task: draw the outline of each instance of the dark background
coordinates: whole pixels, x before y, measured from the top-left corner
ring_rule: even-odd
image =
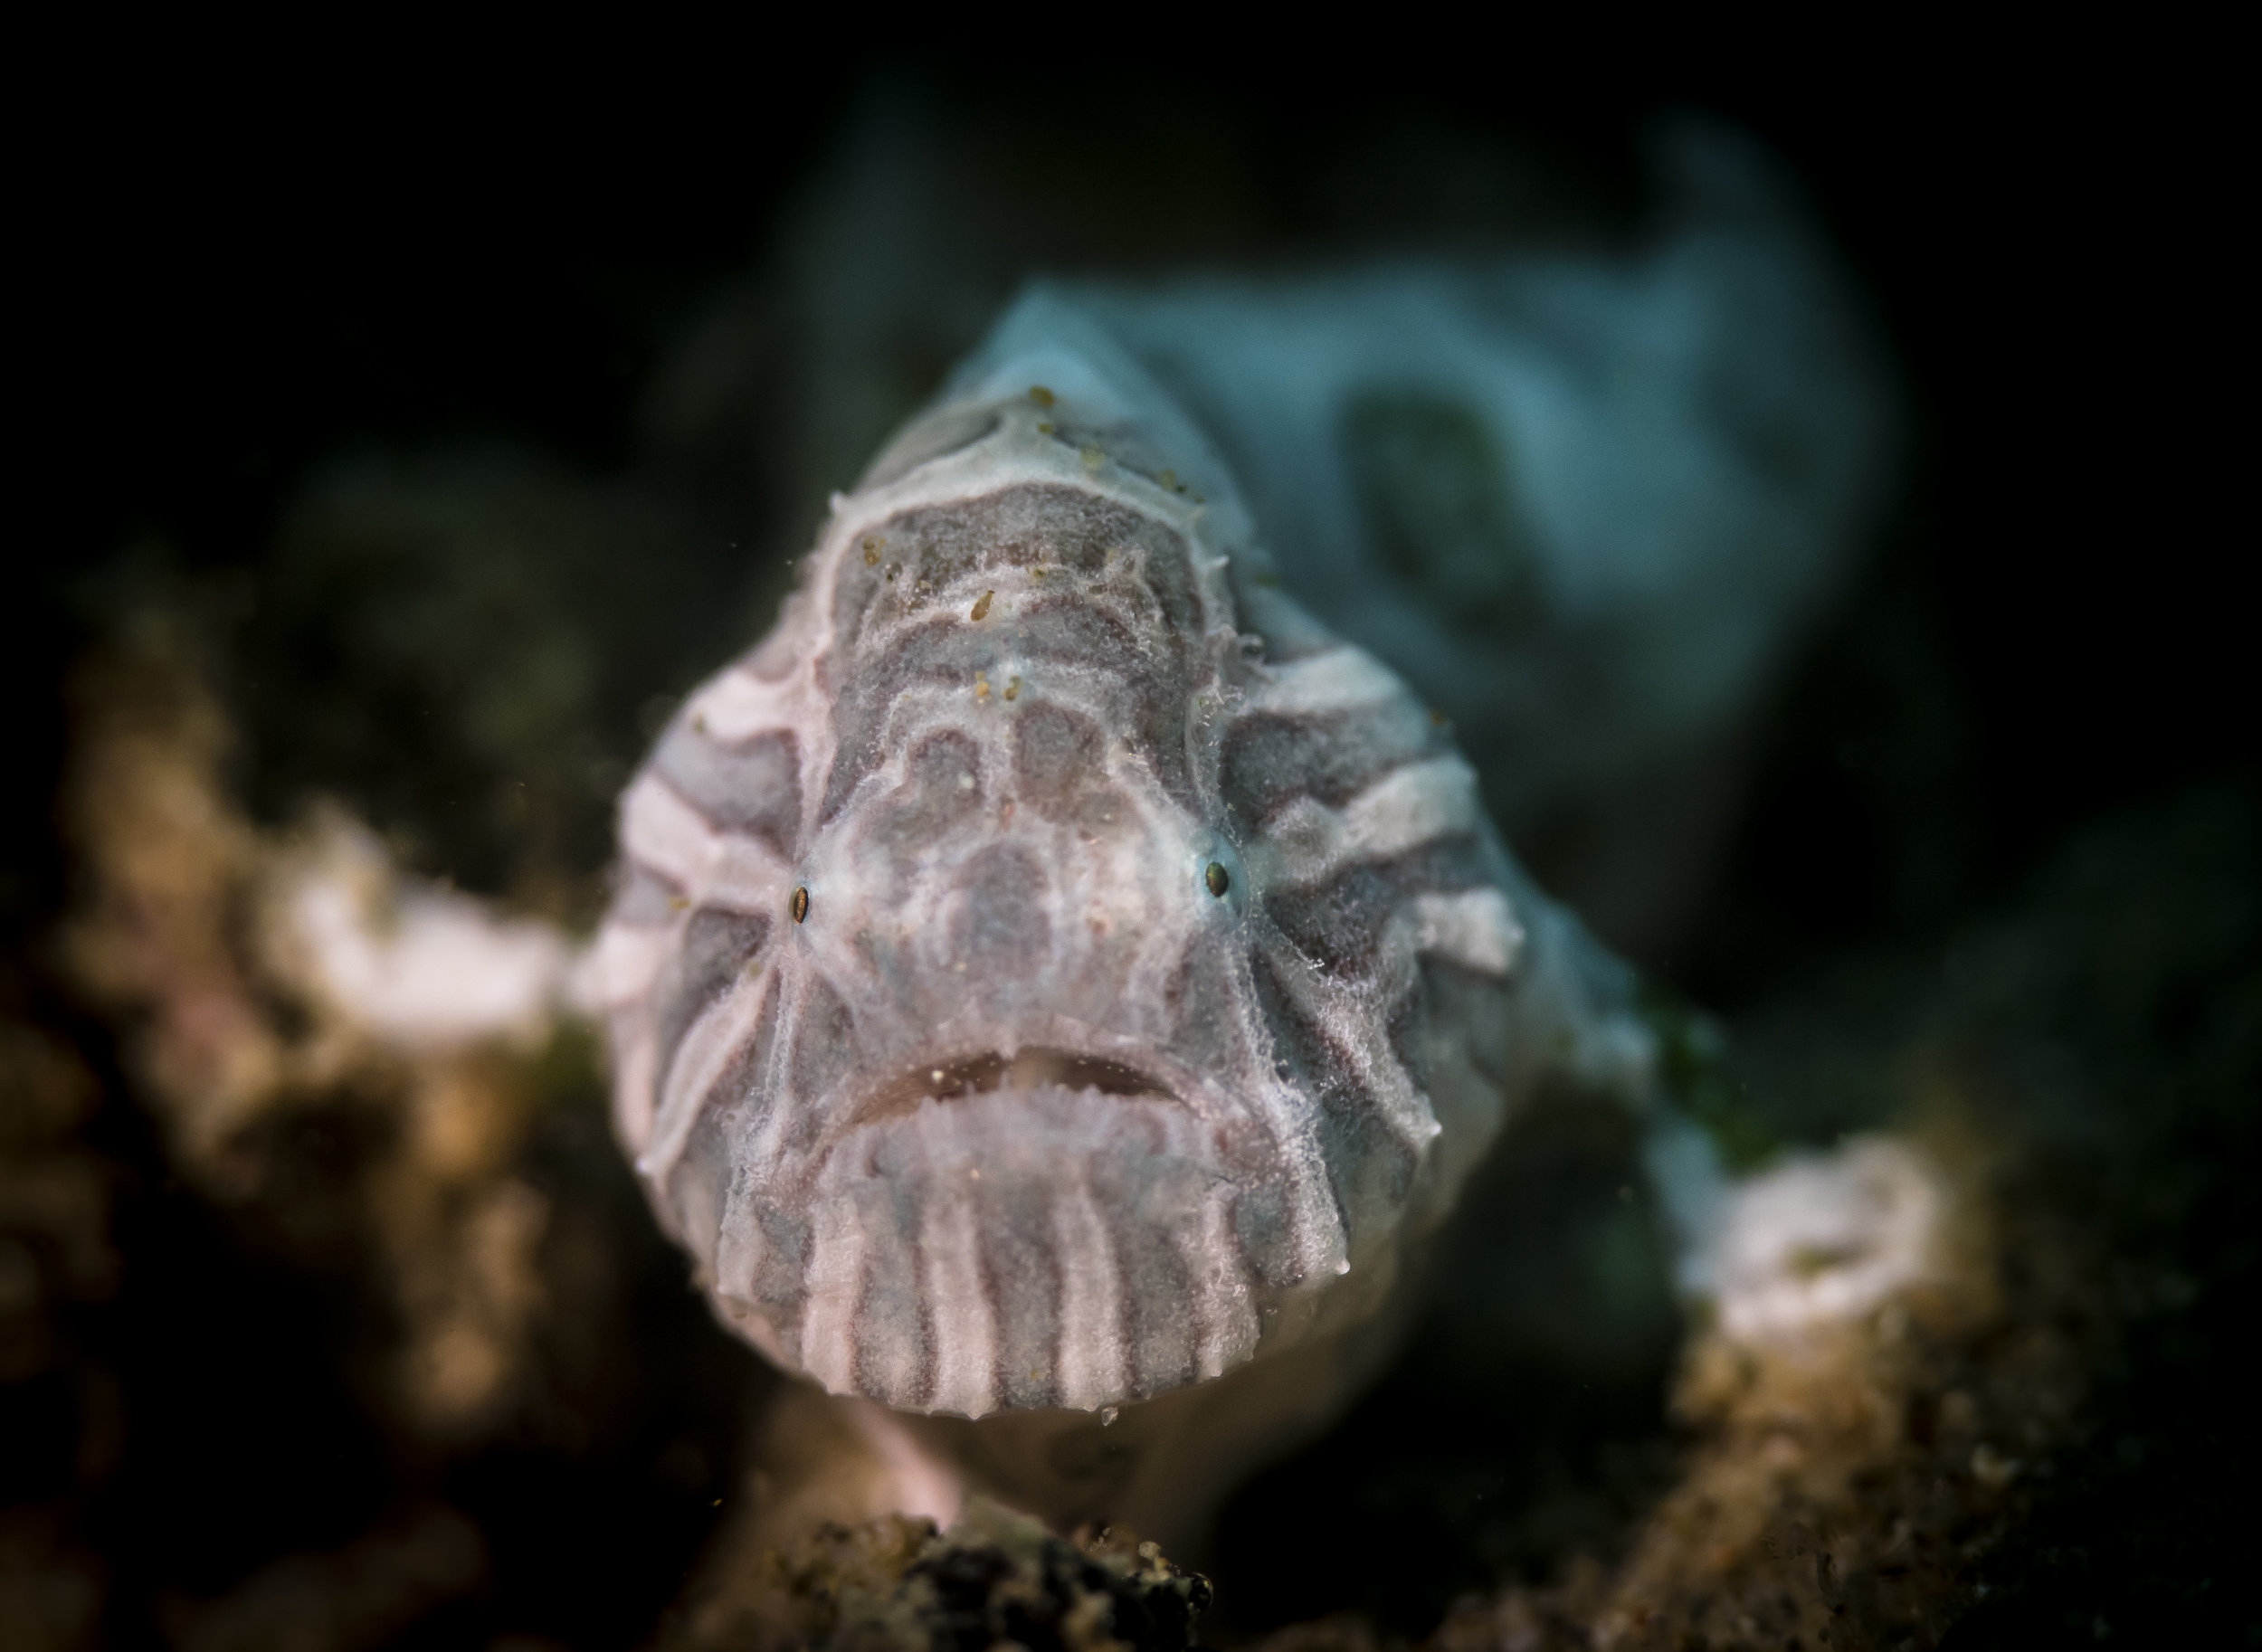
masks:
[[[627,458],[632,392],[699,298],[765,250],[781,207],[876,76],[1027,120],[1031,146],[1071,145],[1119,111],[1167,107],[1231,144],[1284,245],[1319,215],[1298,194],[1315,156],[1419,127],[1513,130],[1603,185],[1630,176],[1641,118],[1689,103],[1742,120],[1792,160],[1875,299],[1912,389],[1915,441],[1889,569],[1934,616],[1961,739],[1930,805],[1969,821],[1968,858],[1925,896],[1935,905],[2012,877],[2077,819],[2255,757],[2248,613],[2233,584],[2253,536],[2229,489],[2244,465],[2246,328],[2229,296],[2241,271],[2224,109],[2204,45],[2115,41],[2077,61],[2065,45],[1862,41],[1766,62],[1718,41],[1625,62],[1589,43],[1516,53],[1506,67],[1309,71],[1250,62],[1128,71],[1070,54],[1002,67],[967,53],[874,62],[689,42],[664,63],[623,62],[618,81],[499,60],[441,86],[379,58],[173,77],[147,66],[81,82],[19,149],[14,588],[0,647],[8,678],[7,904],[16,921],[53,887],[41,799],[57,757],[54,681],[72,638],[63,614],[72,581],[131,542],[162,541],[190,569],[240,564],[257,555],[289,484],[309,460],[356,441],[510,432],[599,470]],[[1823,786],[1769,848],[1771,902],[1809,931],[1869,929],[1892,904],[1877,802]]]
[[[2083,821],[2255,767],[2253,609],[2236,575],[2255,541],[2231,485],[2248,472],[2250,356],[2230,285],[2243,276],[2228,115],[2204,42],[2038,43],[1844,39],[1782,57],[1718,41],[1626,61],[1623,43],[1440,52],[1425,65],[1299,66],[1282,57],[1125,69],[1102,52],[1005,62],[965,52],[878,59],[687,39],[600,77],[499,53],[437,77],[334,45],[266,65],[248,43],[236,66],[77,62],[38,96],[14,155],[15,424],[9,594],[0,607],[7,805],[0,816],[0,950],[32,950],[65,896],[49,806],[66,735],[57,684],[94,619],[89,576],[144,545],[190,574],[250,565],[306,466],[352,443],[512,432],[597,472],[630,459],[632,392],[701,299],[765,251],[784,206],[875,75],[1028,121],[1032,145],[1158,102],[1230,138],[1289,247],[1317,223],[1300,189],[1312,160],[1408,128],[1512,128],[1605,189],[1632,176],[1639,123],[1658,107],[1695,103],[1750,125],[1801,172],[1883,318],[1909,388],[1913,433],[1906,489],[1862,594],[1785,701],[1706,937],[1662,966],[1687,993],[1731,1013],[1781,984],[1820,948],[1934,934],[2010,891]],[[2220,1570],[2246,1458],[2202,1446],[2196,1421],[2150,1464],[2102,1460],[2044,1509],[2017,1605],[1971,1626],[1977,1644],[2043,1644],[2143,1576],[2171,1595]],[[2248,1403],[2229,1358],[2137,1365],[2112,1406],[2196,1417]]]

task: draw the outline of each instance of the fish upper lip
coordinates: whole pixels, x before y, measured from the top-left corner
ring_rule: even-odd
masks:
[[[993,1049],[937,1057],[911,1065],[860,1092],[846,1110],[833,1134],[840,1137],[862,1127],[913,1113],[924,1100],[946,1102],[964,1097],[999,1092],[1028,1092],[1044,1088],[1090,1089],[1121,1099],[1188,1106],[1186,1097],[1146,1064],[1050,1045],[1028,1045],[1008,1054]]]

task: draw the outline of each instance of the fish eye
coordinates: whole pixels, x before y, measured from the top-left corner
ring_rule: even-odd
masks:
[[[1212,860],[1208,864],[1203,876],[1204,884],[1213,897],[1223,898],[1231,887],[1231,879],[1226,868],[1218,860]]]
[[[810,900],[809,893],[805,886],[797,886],[794,891],[789,903],[789,910],[794,922],[798,925],[805,920],[809,909]]]

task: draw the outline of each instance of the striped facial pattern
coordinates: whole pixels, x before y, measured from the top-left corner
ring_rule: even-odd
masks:
[[[1451,1198],[1440,1131],[1486,1136],[1497,1125],[1502,1006],[1520,934],[1503,889],[1502,859],[1445,730],[1377,662],[1302,622],[1246,635],[1249,612],[1288,612],[1196,502],[1170,481],[1109,460],[1107,432],[1069,436],[1046,400],[1015,396],[932,413],[899,463],[842,500],[775,632],[686,703],[623,798],[621,883],[597,954],[614,1045],[617,1117],[663,1221],[694,1254],[723,1316],[778,1362],[841,1391],[930,1414],[1109,1406],[1204,1381],[1328,1320],[1330,1301],[1387,1286],[1400,1243]]]

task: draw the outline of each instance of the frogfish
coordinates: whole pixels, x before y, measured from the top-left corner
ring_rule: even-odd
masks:
[[[1063,1526],[1101,1518],[1191,1542],[1240,1479],[1321,1431],[1384,1365],[1420,1305],[1440,1230],[1506,1125],[1545,1084],[1568,1081],[1639,1118],[1664,1205],[1693,1234],[1716,1172],[1706,1135],[1673,1106],[1636,974],[1524,872],[1497,824],[1656,751],[1701,747],[1747,714],[1840,581],[1876,509],[1891,417],[1884,373],[1849,286],[1773,163],[1735,133],[1688,126],[1664,143],[1659,223],[1632,249],[1386,261],[1259,276],[1034,283],[832,508],[773,630],[685,699],[622,798],[617,888],[596,952],[620,1137],[721,1321],[866,1441],[871,1504],[939,1514],[975,1490]]]

